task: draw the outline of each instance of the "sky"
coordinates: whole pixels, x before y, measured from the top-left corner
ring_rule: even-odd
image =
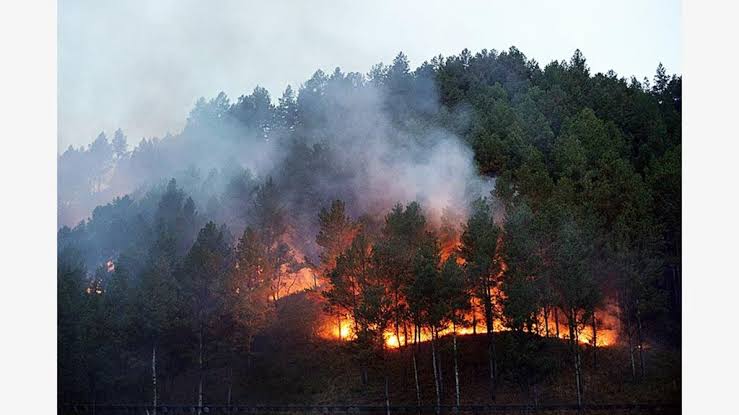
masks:
[[[319,0],[301,1],[90,0],[59,0],[58,7],[58,150],[89,144],[102,130],[110,137],[115,129],[122,128],[132,146],[142,139],[179,132],[198,97],[214,98],[221,90],[234,100],[259,85],[269,90],[275,102],[289,83],[296,89],[318,69],[366,72],[378,62],[390,63],[400,50],[407,55],[413,68],[439,54],[449,56],[467,48],[474,53],[482,49],[506,50],[513,45],[543,66],[554,60],[568,60],[577,47],[583,52],[592,73],[613,70],[622,76],[652,77],[659,62],[663,62],[669,73],[681,73],[682,51],[682,29],[681,2],[676,0],[566,1],[392,1],[388,0],[360,1]]]

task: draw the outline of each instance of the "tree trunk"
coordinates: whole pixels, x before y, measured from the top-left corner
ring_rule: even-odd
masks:
[[[402,344],[401,344],[399,335],[400,333],[400,324],[398,320],[396,320],[395,327],[395,332],[394,332],[396,340],[398,345],[398,349],[401,350],[402,350]]]
[[[201,325],[198,338],[199,338],[199,372],[198,395],[198,415],[202,414],[203,398],[203,329]]]
[[[408,388],[407,376],[408,366],[406,359],[408,355],[407,351],[408,347],[408,325],[406,319],[403,322],[403,331],[404,337],[401,351],[399,354],[399,356],[403,366],[402,383],[404,392],[407,392]],[[399,347],[401,346],[400,339],[398,338]]]
[[[404,328],[404,347],[407,347],[408,345],[408,335],[409,333],[408,328],[408,324],[405,320],[403,324]]]
[[[472,324],[473,334],[476,335],[477,333],[477,317],[476,308],[474,302],[474,298],[471,302],[472,318]]]
[[[431,328],[431,336],[432,360],[433,366],[435,386],[436,394],[436,406],[435,411],[437,415],[440,413],[440,407],[441,403],[440,398],[440,386],[438,377],[437,364],[437,360],[435,344],[435,332],[434,328]]]
[[[484,300],[485,315],[486,321],[486,328],[488,340],[488,348],[490,383],[490,388],[491,400],[495,403],[495,391],[497,368],[496,358],[495,354],[493,317],[492,312],[492,301],[490,297],[489,289],[486,290],[487,296]]]
[[[414,334],[413,359],[413,363],[415,383],[417,403],[419,412],[420,413],[421,400],[419,380],[418,376],[417,357],[417,351],[420,341],[420,335],[418,331],[418,326],[415,327]],[[415,340],[419,337],[419,341]]]
[[[460,401],[460,388],[459,375],[458,360],[457,341],[457,337],[456,324],[453,323],[453,346],[455,381],[456,403],[456,410],[459,411]]]
[[[389,384],[387,364],[387,357],[385,351],[385,344],[384,339],[381,335],[382,347],[382,355],[384,378],[384,389],[386,409],[386,415],[390,415],[390,409],[389,388]]]
[[[574,310],[570,310],[570,314],[568,323],[570,336],[570,343],[573,356],[574,365],[576,381],[577,403],[579,408],[582,406],[581,375],[580,359],[579,346],[577,342],[577,338],[576,315]]]
[[[593,312],[592,320],[593,344],[593,369],[595,370],[597,367],[597,323],[596,314],[597,313]]]
[[[420,389],[418,375],[417,360],[416,353],[414,350],[413,355],[413,363],[414,371],[415,383],[416,391],[417,405],[419,408],[419,413],[420,411],[421,402]]]
[[[544,306],[543,309],[544,317],[545,337],[547,337],[547,339],[550,335],[549,330],[548,319],[549,315],[549,311],[548,307]]]
[[[338,310],[337,312],[337,316],[338,330],[338,340],[340,341],[342,340],[341,325],[341,314]]]
[[[558,308],[556,307],[555,306],[553,312],[554,310],[555,328],[555,333],[557,338],[560,338],[559,322],[558,313]]]
[[[233,382],[233,367],[232,365],[229,369],[228,389],[227,390],[227,401],[228,413],[232,412],[231,411],[232,390]]]
[[[439,377],[439,386],[442,398],[444,395],[445,391],[445,387],[443,378],[442,361],[441,356],[441,352],[439,349],[437,352],[437,362]],[[437,341],[437,345],[441,345],[438,342],[439,337],[438,334],[438,330],[434,330],[434,334]]]
[[[626,321],[628,321],[627,331],[628,343],[630,359],[632,373],[632,377],[633,381],[637,381],[636,367],[635,363],[634,350],[633,340],[633,336],[630,319]]]
[[[157,385],[156,362],[156,344],[154,343],[152,350],[152,381],[153,403],[153,414],[156,415],[157,409]]]

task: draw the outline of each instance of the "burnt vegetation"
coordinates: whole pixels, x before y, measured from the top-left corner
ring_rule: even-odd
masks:
[[[60,403],[215,404],[295,403],[447,406],[482,403],[531,403],[680,402],[681,76],[668,75],[660,63],[653,80],[625,80],[612,72],[592,74],[579,50],[569,60],[541,65],[513,49],[435,58],[412,70],[402,52],[390,65],[375,65],[368,74],[318,71],[296,91],[289,87],[275,104],[262,87],[231,102],[225,94],[196,103],[181,134],[142,140],[131,152],[121,129],[110,140],[103,132],[86,148],[68,148],[59,158],[58,299],[58,399]]]

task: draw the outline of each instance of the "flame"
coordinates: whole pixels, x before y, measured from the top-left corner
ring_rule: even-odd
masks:
[[[386,347],[391,348],[399,348],[401,343],[401,339],[400,339],[396,336],[393,334],[389,334],[386,332],[384,333],[385,343]],[[404,340],[403,336],[400,337]]]
[[[273,301],[284,297],[309,289],[316,289],[320,287],[317,275],[313,269],[306,266],[294,272],[286,272],[283,279],[273,286],[274,294],[270,300]],[[286,268],[283,265],[283,272]]]
[[[319,336],[327,340],[334,340],[347,341],[355,339],[354,324],[353,319],[349,316],[342,316],[340,324],[338,317],[334,314],[326,313],[322,329],[319,330]],[[392,329],[388,329],[384,331],[383,336],[385,347],[392,349],[396,349],[403,345],[412,343],[414,336],[413,329],[411,326],[408,330],[408,342],[403,332],[396,335]],[[457,326],[456,329],[457,335],[466,335],[478,333],[484,333],[486,329],[483,318],[478,310],[477,314],[476,327],[471,325]],[[422,328],[419,333],[420,341],[425,342],[431,340],[431,331],[427,328]],[[438,330],[437,335],[440,337],[453,334],[454,326],[449,325]],[[506,329],[500,321],[495,321],[494,326],[496,331],[502,331]],[[472,313],[468,313],[467,321],[471,321]]]
[[[455,253],[458,253],[462,243],[458,240],[447,240],[449,241],[442,242],[440,256],[442,262],[446,261],[449,256]],[[459,256],[457,256],[457,263],[462,266],[465,262],[465,260]]]
[[[607,347],[615,345],[618,341],[618,328],[617,307],[611,303],[601,309],[596,310],[596,347]],[[354,323],[350,316],[342,316],[340,324],[337,315],[326,314],[326,320],[321,331],[321,337],[328,340],[335,340],[348,341],[355,338]],[[464,317],[467,324],[456,326],[456,332],[458,336],[477,334],[482,334],[486,332],[484,313],[478,303],[480,301],[475,299],[475,307]],[[385,348],[396,349],[403,345],[412,343],[414,337],[413,328],[409,328],[408,334],[409,338],[407,343],[404,333],[400,333],[396,336],[393,330],[389,329],[383,333]],[[578,332],[578,343],[585,345],[593,345],[593,332],[592,325],[588,325]],[[566,319],[560,311],[559,316],[559,338],[563,340],[569,340],[569,333]],[[547,337],[543,316],[540,316],[533,333],[543,337]],[[556,322],[551,314],[548,320],[548,337],[557,337],[555,329]],[[455,331],[453,325],[447,325],[436,332],[438,337],[450,335]],[[428,328],[424,328],[419,332],[420,342],[426,342],[431,340],[431,332]],[[511,331],[497,318],[494,322],[494,328],[496,332]],[[476,321],[473,327],[472,321]]]
[[[339,329],[337,331],[337,336],[341,339],[347,339],[351,336],[353,336],[353,331],[348,322],[347,323],[343,322],[342,322]]]
[[[596,331],[594,337],[592,323],[588,324],[577,332],[577,339],[579,343],[586,345],[593,345],[593,339],[596,338],[596,347],[608,347],[617,344],[619,339],[619,335],[618,306],[611,302],[606,302],[605,306],[595,310],[596,322]],[[539,316],[537,327],[537,333],[545,337],[547,334],[546,329],[548,325],[549,336],[567,340],[570,338],[567,319],[565,315],[561,311],[558,313],[559,325],[559,335],[557,336],[556,328],[557,322],[553,312],[550,312],[545,326],[543,315]]]
[[[327,340],[337,340],[344,341],[353,339],[355,337],[353,320],[342,315],[340,319],[336,314],[324,313],[324,320],[321,328],[319,331],[319,336]]]

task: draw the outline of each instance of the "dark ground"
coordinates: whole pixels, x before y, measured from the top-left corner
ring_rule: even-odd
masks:
[[[317,336],[320,308],[308,302],[299,302],[283,307],[276,324],[255,340],[252,360],[234,366],[229,374],[228,363],[212,361],[211,366],[220,368],[207,371],[204,387],[204,403],[215,406],[227,404],[228,376],[233,374],[232,405],[270,405],[333,406],[329,408],[312,409],[307,413],[346,412],[358,413],[357,406],[374,406],[384,410],[384,366],[388,373],[390,404],[398,407],[416,405],[411,349],[388,351],[385,365],[379,355],[374,357],[369,368],[367,385],[361,383],[360,366],[353,343],[326,340]],[[573,409],[556,406],[576,404],[575,379],[571,355],[567,341],[510,332],[500,332],[495,335],[498,369],[495,403],[490,398],[486,335],[482,334],[458,336],[461,405],[519,405],[546,407],[552,410],[540,411],[518,407],[493,413],[576,413]],[[583,366],[583,404],[588,405],[668,404],[668,408],[622,409],[612,407],[582,412],[591,414],[620,413],[678,413],[681,396],[681,358],[679,348],[653,344],[645,349],[645,377],[637,381],[633,380],[628,350],[622,345],[598,348],[595,363],[592,347],[583,345],[581,351]],[[161,405],[173,405],[181,408],[169,408],[168,413],[191,413],[197,397],[197,372],[187,371],[172,378],[163,377],[159,382],[159,401]],[[432,408],[436,401],[430,343],[421,343],[417,356],[422,405]],[[454,380],[452,338],[447,336],[439,340],[443,386],[442,405],[454,406]],[[94,413],[146,413],[143,409],[104,408],[98,404]],[[149,373],[143,370],[139,396],[149,396]],[[225,407],[214,408],[211,413],[228,413]],[[107,402],[146,405],[150,402],[129,402]],[[476,408],[481,413],[489,413],[491,409]],[[344,404],[356,409],[335,408]],[[88,408],[76,413],[93,413]],[[361,413],[374,412],[367,407]],[[405,408],[395,408],[397,414]],[[290,413],[306,413],[302,410]]]

